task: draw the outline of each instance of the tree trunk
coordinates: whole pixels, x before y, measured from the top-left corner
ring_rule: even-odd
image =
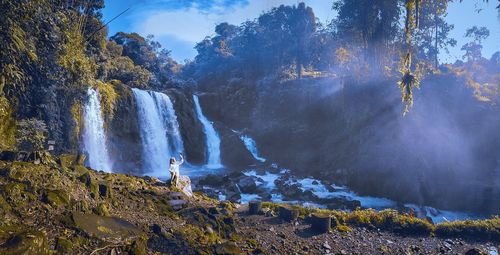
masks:
[[[311,228],[315,231],[319,232],[320,233],[325,233],[330,231],[331,227],[331,217],[328,215],[323,215],[313,214],[311,217],[310,221],[311,223]]]
[[[435,63],[435,67],[437,70],[438,66],[438,47],[438,17],[436,7],[435,10],[434,16],[435,20],[435,46],[434,44],[435,50],[435,60],[434,58]]]
[[[291,222],[297,220],[297,219],[299,215],[299,211],[295,209],[284,207],[286,206],[280,206],[278,209],[278,213],[280,218],[286,221]]]

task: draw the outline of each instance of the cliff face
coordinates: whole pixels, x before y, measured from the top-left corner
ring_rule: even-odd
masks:
[[[207,97],[207,116],[231,128],[249,127],[247,131],[256,141],[262,155],[299,175],[310,175],[348,185],[357,192],[368,195],[387,197],[395,200],[430,205],[444,209],[471,210],[487,213],[498,213],[500,209],[494,198],[500,196],[500,185],[498,162],[484,159],[496,159],[500,153],[500,136],[493,129],[500,124],[497,105],[479,101],[474,96],[475,92],[452,73],[429,77],[425,82],[422,89],[415,92],[415,106],[406,117],[402,117],[402,106],[400,100],[400,92],[395,81],[381,80],[363,83],[330,79],[306,79],[281,83],[257,83],[253,85],[225,86],[217,93]]]

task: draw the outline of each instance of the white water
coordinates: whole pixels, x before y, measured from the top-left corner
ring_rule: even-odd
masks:
[[[256,144],[255,140],[254,140],[250,137],[246,135],[240,135],[240,139],[242,140],[245,145],[247,149],[252,155],[255,159],[261,162],[265,162],[267,160],[259,155]]]
[[[359,195],[346,187],[332,184],[333,191],[329,191],[325,185],[318,180],[311,178],[295,178],[287,181],[287,184],[298,184],[303,191],[310,190],[316,197],[325,199],[332,198],[342,198],[348,200],[355,200],[360,201],[362,208],[371,208],[379,210],[390,208],[397,208],[396,202],[386,198],[363,196]],[[306,207],[324,208],[326,206],[309,201],[295,201],[283,200],[283,196],[277,192],[275,183],[274,182],[280,178],[282,174],[286,174],[287,170],[283,170],[278,174],[271,173],[266,171],[261,175],[254,170],[250,170],[243,173],[247,176],[252,176],[258,178],[256,182],[257,185],[266,189],[271,193],[271,201],[281,203],[300,204]],[[423,218],[428,217],[432,219],[434,223],[446,221],[451,221],[471,219],[479,219],[483,217],[469,213],[442,210],[427,206],[421,206],[407,203],[403,207],[413,209],[417,217]],[[261,198],[255,194],[241,194],[241,203],[245,203],[252,200]]]
[[[110,160],[106,144],[106,134],[104,128],[104,123],[101,110],[98,92],[92,88],[89,88],[87,92],[88,100],[84,108],[83,119],[84,117],[83,130],[83,150],[87,157],[87,166],[97,170],[102,170],[108,172],[112,172],[112,164]]]
[[[206,136],[207,154],[207,168],[215,169],[222,168],[221,160],[220,155],[220,145],[221,141],[218,134],[213,126],[213,123],[206,118],[203,113],[197,96],[193,94],[193,98],[195,105],[196,111],[198,118],[202,124],[204,129],[204,132]]]
[[[169,97],[165,94],[157,92],[140,90],[141,89],[132,88],[137,104],[137,109],[140,131],[141,140],[143,148],[144,173],[157,177],[168,176],[168,170],[169,158],[173,156],[177,157],[183,150],[183,146],[176,115]]]

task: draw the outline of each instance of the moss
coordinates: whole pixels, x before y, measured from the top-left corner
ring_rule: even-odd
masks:
[[[143,236],[134,241],[131,248],[130,253],[132,255],[146,255],[147,253],[147,237]]]
[[[60,237],[57,239],[56,246],[56,250],[62,254],[67,254],[73,251],[73,243],[66,238],[64,237]]]
[[[9,204],[1,194],[0,197],[0,216],[3,212],[4,213],[11,211],[12,208],[11,207]]]
[[[97,89],[99,93],[101,103],[101,107],[103,115],[104,116],[106,116],[106,118],[111,119],[113,116],[114,111],[117,99],[118,99],[118,94],[115,89],[116,84],[112,82],[108,83],[100,82],[102,81],[97,81],[95,86]]]
[[[15,148],[16,142],[15,138],[16,130],[16,123],[12,116],[12,112],[13,112],[8,100],[2,95],[0,95],[0,151],[7,150],[11,150]],[[1,89],[0,93],[2,93]]]
[[[95,213],[100,216],[110,216],[110,214],[108,209],[106,205],[107,204],[101,203],[94,209],[94,213]]]
[[[75,164],[77,159],[77,156],[72,154],[63,154],[59,156],[59,164],[64,168],[69,168]]]
[[[340,232],[344,232],[346,233],[354,231],[352,230],[353,229],[349,227],[344,225],[340,225],[335,228]]]
[[[70,197],[69,195],[66,191],[62,190],[48,190],[44,196],[43,201],[53,206],[57,207],[69,205],[70,201]]]
[[[71,107],[70,111],[71,113],[72,118],[74,122],[74,126],[72,134],[72,138],[75,144],[77,144],[79,140],[81,134],[82,120],[83,113],[82,109],[82,105],[80,100],[76,100]]]
[[[442,237],[465,237],[485,239],[494,240],[500,240],[500,217],[498,216],[492,217],[494,218],[483,220],[472,220],[462,221],[444,222],[436,225],[435,235]]]

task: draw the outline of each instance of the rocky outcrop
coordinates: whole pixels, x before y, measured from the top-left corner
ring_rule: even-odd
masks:
[[[132,92],[128,86],[121,84],[115,84],[114,88],[118,96],[115,103],[113,115],[107,128],[108,148],[110,155],[110,157],[113,161],[113,168],[118,172],[129,173],[138,175],[142,175],[142,146],[138,119],[136,102]]]

